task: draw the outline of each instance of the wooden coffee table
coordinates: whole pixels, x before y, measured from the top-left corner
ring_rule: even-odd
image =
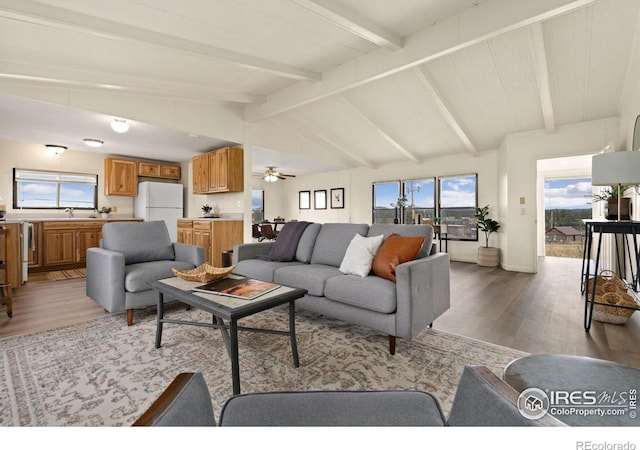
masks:
[[[167,323],[180,324],[220,329],[231,361],[232,371],[233,395],[240,395],[240,378],[238,344],[238,330],[286,335],[290,338],[294,367],[299,367],[299,362],[295,331],[295,301],[306,294],[307,290],[282,286],[253,300],[247,300],[207,293],[193,292],[192,288],[203,283],[186,281],[176,277],[149,282],[152,289],[158,292],[157,319],[157,326],[155,347],[160,349],[163,324]],[[289,303],[289,331],[255,328],[250,328],[238,326],[238,320],[286,303]],[[164,317],[164,302],[165,296],[212,314],[212,323],[168,319]]]

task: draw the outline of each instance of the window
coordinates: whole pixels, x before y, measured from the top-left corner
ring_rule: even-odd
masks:
[[[419,218],[429,218],[433,219],[436,215],[435,204],[435,178],[408,180],[403,181],[403,191],[404,195],[407,199],[407,205],[404,209],[403,219],[405,224],[420,223]]]
[[[13,209],[58,209],[65,208],[88,209],[92,210],[97,208],[97,186],[98,176],[94,174],[88,174],[46,171],[18,169],[14,169],[14,188]]]
[[[477,175],[468,175],[445,177],[439,178],[439,197],[441,224],[447,225],[447,239],[464,240],[477,240],[478,236],[476,222],[474,217],[477,204]]]
[[[397,210],[395,206],[400,195],[400,181],[390,181],[388,182],[379,182],[373,183],[372,189],[373,205],[373,214],[372,223],[394,223],[394,219],[399,219]]]
[[[264,191],[261,189],[252,189],[252,223],[257,224],[261,223],[264,219]]]

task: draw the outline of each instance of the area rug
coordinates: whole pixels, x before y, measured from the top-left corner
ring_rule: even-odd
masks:
[[[231,367],[219,330],[175,324],[165,324],[161,349],[155,349],[155,312],[136,312],[134,325],[127,327],[123,315],[110,316],[38,334],[0,339],[0,426],[130,426],[180,372],[201,371],[208,384],[217,418],[225,401],[232,396]],[[413,341],[398,340],[396,354],[388,354],[388,337],[360,327],[299,311],[296,317],[300,367],[294,369],[288,337],[261,333],[239,332],[241,387],[243,393],[284,390],[353,390],[396,389],[429,391],[439,399],[445,413],[449,412],[464,365],[485,365],[500,376],[506,364],[525,353],[430,329],[425,330]],[[244,319],[242,325],[286,329],[287,308],[281,307]],[[210,322],[211,317],[201,311],[175,306],[168,307],[166,317]]]
[[[82,268],[80,269],[72,269],[68,270],[52,271],[47,273],[46,278],[51,281],[68,280],[66,279],[86,278],[86,269]]]

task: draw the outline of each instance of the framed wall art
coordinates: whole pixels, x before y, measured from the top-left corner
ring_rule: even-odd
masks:
[[[330,191],[330,199],[331,197],[330,204],[332,209],[340,209],[344,208],[344,188],[332,188]]]
[[[314,193],[314,209],[327,209],[327,191],[325,190],[315,190]]]
[[[299,209],[309,209],[311,208],[310,203],[311,199],[310,201],[311,192],[309,191],[299,191]]]

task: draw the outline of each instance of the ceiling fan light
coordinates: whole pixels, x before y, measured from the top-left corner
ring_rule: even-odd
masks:
[[[46,148],[55,154],[58,155],[65,152],[67,149],[67,147],[59,145],[54,145],[49,144],[45,145]]]
[[[124,133],[128,131],[129,129],[129,124],[125,121],[127,120],[119,119],[114,119],[111,123],[111,127],[115,132],[120,133]]]
[[[268,182],[275,182],[278,180],[277,176],[276,176],[272,174],[268,174],[264,176],[264,180]]]
[[[87,146],[95,148],[101,147],[104,143],[103,141],[96,139],[85,138],[83,141]]]

